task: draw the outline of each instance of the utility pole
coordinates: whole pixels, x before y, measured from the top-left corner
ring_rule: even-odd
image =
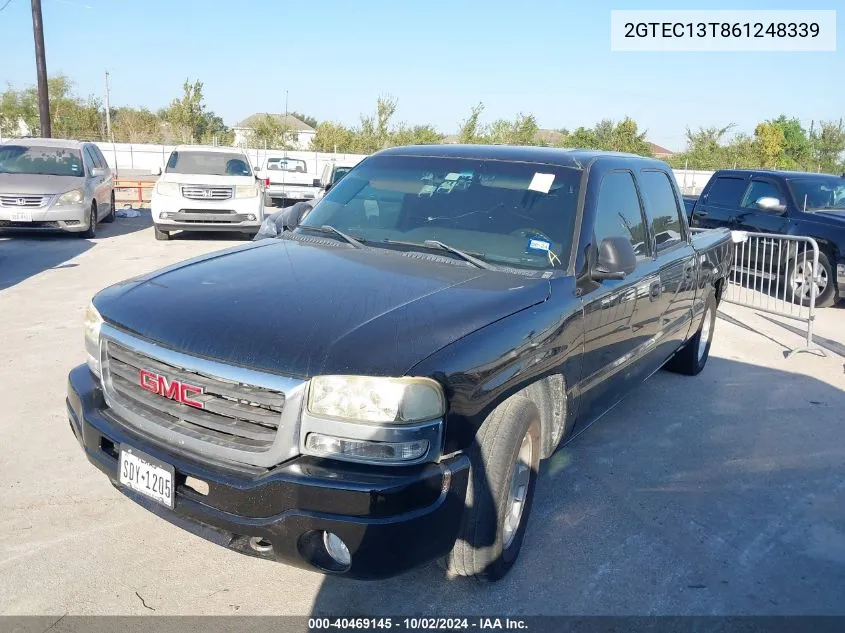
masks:
[[[40,128],[41,137],[48,138],[52,137],[51,126],[45,52],[42,17],[41,0],[31,0],[33,29],[35,45],[39,108]]]
[[[110,97],[109,78],[109,74],[107,70],[105,73],[105,98],[106,120],[106,125],[107,137],[113,144],[114,140],[112,134],[111,126],[110,111]]]

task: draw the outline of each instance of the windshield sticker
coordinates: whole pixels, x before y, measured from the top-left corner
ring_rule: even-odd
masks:
[[[428,196],[430,197],[434,192],[436,188],[434,185],[428,184],[424,185],[418,194],[419,197]]]
[[[368,220],[372,217],[378,218],[379,214],[379,206],[377,200],[365,199],[364,202],[365,216]]]
[[[550,251],[551,243],[547,241],[538,239],[530,239],[528,243],[528,250],[545,251]]]
[[[533,177],[527,189],[547,194],[550,190],[555,178],[554,174],[536,172]]]

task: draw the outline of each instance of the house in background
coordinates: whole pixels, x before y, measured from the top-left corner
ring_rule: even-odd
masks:
[[[265,117],[270,117],[276,120],[280,124],[289,129],[292,133],[296,135],[296,149],[303,150],[307,150],[311,147],[311,142],[316,132],[314,128],[297,118],[291,115],[264,113],[255,113],[244,119],[233,126],[234,135],[234,142],[236,146],[249,146],[251,134],[256,123]]]
[[[651,142],[649,142],[653,156],[658,159],[665,160],[671,157],[675,153],[663,147]]]

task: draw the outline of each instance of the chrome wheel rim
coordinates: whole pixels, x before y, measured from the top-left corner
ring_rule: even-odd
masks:
[[[710,340],[713,307],[709,307],[706,312],[702,323],[698,346],[698,357],[699,361],[703,359],[707,350]]]
[[[792,276],[792,283],[794,294],[803,299],[810,300],[812,292],[812,286],[815,285],[816,289],[816,297],[820,296],[826,288],[828,283],[828,277],[826,269],[820,265],[816,269],[816,275],[812,275],[812,262],[804,260],[797,264]]]
[[[527,499],[530,482],[533,450],[530,434],[526,433],[522,441],[511,478],[509,489],[503,529],[504,541],[504,549],[508,548],[514,540],[519,528]]]

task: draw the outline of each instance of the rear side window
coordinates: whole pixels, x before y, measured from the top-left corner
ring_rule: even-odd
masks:
[[[94,144],[93,149],[95,157],[99,163],[99,166],[107,170],[109,169],[107,162],[104,156],[99,148]]]
[[[660,251],[682,242],[683,238],[677,198],[668,175],[661,171],[648,170],[640,172],[639,179],[644,200],[647,219],[655,237],[656,251]]]
[[[723,176],[715,179],[708,192],[707,198],[706,202],[713,205],[731,207],[739,207],[742,196],[745,191],[748,182],[744,178],[728,177]]]
[[[598,246],[605,237],[625,237],[629,239],[640,260],[650,257],[651,253],[647,229],[643,219],[639,198],[632,174],[626,171],[605,174],[600,186],[594,230]]]

